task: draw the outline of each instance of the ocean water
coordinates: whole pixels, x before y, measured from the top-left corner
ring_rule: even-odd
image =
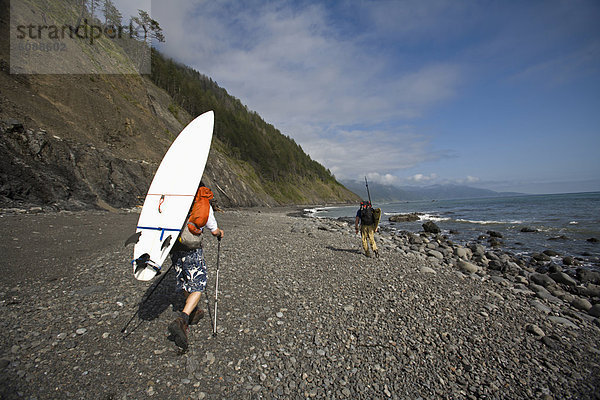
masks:
[[[550,249],[558,252],[563,256],[568,255],[585,259],[587,265],[594,265],[600,256],[600,243],[588,242],[590,238],[600,239],[600,192],[586,193],[514,196],[509,197],[424,201],[412,201],[373,205],[382,209],[382,218],[381,225],[392,230],[404,230],[414,232],[422,231],[422,224],[428,220],[435,222],[454,242],[463,243],[476,240],[479,236],[491,230],[503,234],[503,248],[517,254],[530,254]],[[350,207],[327,207],[308,210],[313,216],[333,218],[344,217],[354,217],[358,208],[358,205]],[[390,223],[388,219],[390,215],[412,213],[420,213],[420,221],[412,222]],[[537,232],[520,232],[523,227],[534,228]]]

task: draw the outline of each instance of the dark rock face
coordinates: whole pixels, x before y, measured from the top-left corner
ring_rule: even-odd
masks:
[[[144,196],[152,177],[155,166],[133,160],[124,160],[116,157],[108,150],[99,150],[92,146],[88,147],[69,140],[64,140],[51,135],[42,130],[11,130],[10,125],[1,127],[0,134],[3,138],[0,142],[0,203],[5,205],[32,204],[51,206],[62,209],[84,209],[97,206],[130,207],[139,202],[138,196]]]
[[[142,204],[147,190],[159,165],[141,160],[121,158],[108,149],[99,149],[94,146],[87,146],[73,140],[61,139],[42,130],[21,129],[23,126],[14,121],[10,123],[3,123],[0,130],[0,205],[13,207],[39,205],[57,209],[74,210],[94,208],[127,208]],[[241,206],[275,205],[278,203],[265,193],[258,193],[248,185],[244,184],[219,153],[211,152],[204,176],[205,183],[214,190],[216,204],[224,207]]]

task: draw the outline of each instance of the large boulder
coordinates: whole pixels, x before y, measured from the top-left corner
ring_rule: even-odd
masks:
[[[457,265],[462,271],[467,272],[472,274],[477,272],[479,268],[475,265],[469,262],[460,259],[457,261]]]
[[[564,257],[563,257],[562,261],[564,265],[569,266],[577,265],[578,263],[579,262],[572,257],[570,256],[566,256]]]
[[[576,274],[577,272],[577,278],[583,283],[587,283],[600,284],[600,272],[590,270],[582,268],[578,268]]]
[[[565,273],[563,272],[556,272],[550,274],[550,278],[552,278],[555,282],[563,284],[569,286],[576,286],[577,282],[571,277]]]
[[[520,231],[520,232],[527,233],[533,233],[538,232],[538,230],[534,228],[527,227],[523,227]]]
[[[466,248],[460,247],[456,247],[454,250],[455,255],[460,258],[465,260],[470,258],[471,254],[472,254],[470,250]]]
[[[575,297],[570,303],[573,307],[579,310],[587,312],[592,308],[592,304],[586,299],[581,298],[579,297]]]
[[[412,244],[419,245],[423,244],[423,238],[422,238],[418,235],[413,234],[411,233],[409,237],[409,242]]]
[[[439,251],[431,249],[427,251],[427,255],[431,256],[441,261],[442,260],[444,259],[444,255]]]
[[[545,288],[552,287],[556,285],[556,283],[552,278],[545,274],[536,273],[532,273],[530,277],[530,280],[536,284],[541,286]]]
[[[590,284],[592,283],[588,283],[583,287],[575,287],[576,290],[579,295],[590,297],[600,297],[600,285]]]
[[[546,256],[553,257],[561,255],[557,252],[553,250],[547,250],[543,251],[543,254],[548,255]]]
[[[471,243],[469,246],[473,254],[473,255],[480,256],[484,256],[485,254],[485,248],[483,245],[475,243]]]
[[[399,214],[390,216],[389,219],[390,222],[411,222],[418,221],[420,218],[418,213],[410,213],[408,214]]]
[[[425,232],[432,233],[436,234],[441,232],[441,230],[435,223],[431,221],[426,221],[422,226]]]
[[[533,259],[539,262],[546,262],[551,261],[551,259],[548,255],[541,253],[537,253],[532,255],[532,259]]]
[[[486,232],[490,237],[495,238],[503,238],[503,235],[501,233],[494,231],[489,230],[489,231]]]
[[[495,237],[493,237],[488,240],[490,241],[488,241],[491,247],[499,247],[503,245],[502,241]]]
[[[600,303],[594,305],[588,310],[588,314],[593,316],[597,318],[600,318]]]

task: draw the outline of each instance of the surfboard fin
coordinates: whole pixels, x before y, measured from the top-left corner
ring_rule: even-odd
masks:
[[[140,237],[142,233],[141,231],[139,232],[137,232],[130,236],[125,242],[124,247],[125,247],[129,244],[133,243],[136,244],[139,240]]]
[[[134,260],[136,267],[134,273],[135,274],[144,269],[148,266],[148,262],[150,259],[150,254],[146,253],[141,256],[138,259]]]
[[[165,249],[165,248],[169,246],[172,238],[172,235],[169,235],[163,242],[161,246],[161,251]]]

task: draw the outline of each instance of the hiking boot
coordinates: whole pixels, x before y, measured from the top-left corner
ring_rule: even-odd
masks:
[[[379,251],[378,250],[374,250],[375,257],[378,258],[379,258]]]
[[[370,252],[366,252],[365,255],[367,258],[370,258],[371,256]]]
[[[169,332],[173,335],[176,345],[184,350],[186,350],[188,346],[188,340],[187,335],[188,325],[184,321],[183,317],[177,317],[168,327]]]
[[[199,320],[203,318],[205,314],[204,310],[203,310],[199,308],[195,308],[191,313],[189,317],[189,325],[193,325],[198,324]]]

